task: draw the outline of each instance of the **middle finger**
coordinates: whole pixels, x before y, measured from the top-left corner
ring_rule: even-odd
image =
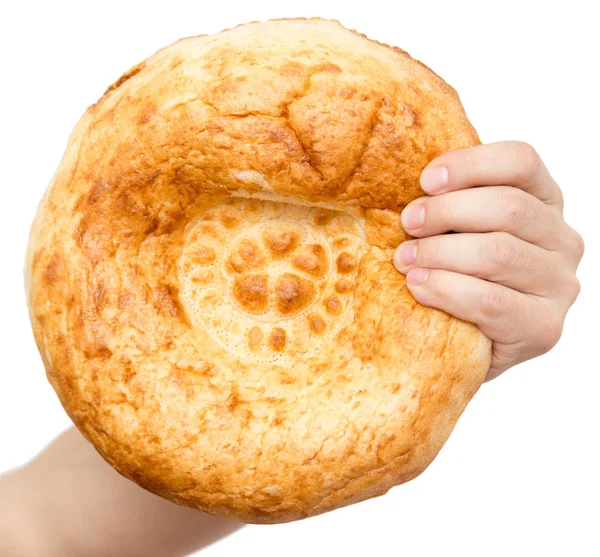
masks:
[[[549,250],[558,251],[565,246],[564,230],[559,215],[543,202],[531,195],[517,188],[509,186],[488,186],[450,192],[435,197],[425,196],[410,203],[402,212],[401,219],[404,229],[413,237],[423,237],[441,234],[449,231],[462,232],[488,232],[501,231],[508,232],[521,239]]]

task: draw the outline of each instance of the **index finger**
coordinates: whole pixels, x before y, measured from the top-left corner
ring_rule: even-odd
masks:
[[[504,141],[495,143],[474,146],[442,154],[428,164],[421,174],[421,187],[427,194],[434,195],[478,186],[505,185],[517,187],[529,193],[546,204],[555,207],[562,215],[563,207],[563,198],[561,190],[549,173],[545,165],[533,147],[526,143],[515,141]]]

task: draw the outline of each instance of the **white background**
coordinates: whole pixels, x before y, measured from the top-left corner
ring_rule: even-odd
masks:
[[[600,401],[599,326],[600,234],[599,43],[597,21],[592,10],[597,1],[407,2],[365,2],[350,8],[350,2],[248,2],[164,2],[14,2],[11,7],[3,3],[0,25],[1,56],[0,117],[1,196],[0,201],[0,472],[25,462],[70,423],[46,380],[31,334],[25,304],[22,269],[29,228],[36,206],[62,155],[68,135],[81,114],[123,72],[163,46],[187,35],[214,33],[242,22],[279,17],[320,15],[333,18],[380,41],[399,46],[434,69],[457,90],[483,142],[510,139],[526,140],[535,146],[565,192],[565,219],[584,236],[587,248],[579,273],[583,291],[568,317],[561,343],[545,356],[518,366],[479,391],[436,461],[422,476],[380,498],[298,523],[276,526],[250,526],[205,550],[206,557],[226,556],[385,555],[428,556],[441,555],[600,556],[600,468],[599,447]]]

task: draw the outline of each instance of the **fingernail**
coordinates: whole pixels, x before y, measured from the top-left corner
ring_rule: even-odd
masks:
[[[425,217],[425,209],[421,203],[417,205],[410,205],[403,210],[401,217],[401,221],[404,228],[411,229],[419,228],[423,225]]]
[[[425,168],[421,175],[420,181],[421,187],[426,193],[437,193],[443,190],[447,186],[449,179],[449,173],[447,167],[443,166],[432,166],[434,167]]]
[[[406,267],[411,265],[416,260],[417,252],[417,246],[415,242],[404,242],[397,248],[394,257],[395,262],[397,267]]]
[[[415,269],[411,269],[408,273],[406,279],[410,286],[419,286],[423,285],[426,281],[429,275],[429,271],[427,269],[417,268]]]

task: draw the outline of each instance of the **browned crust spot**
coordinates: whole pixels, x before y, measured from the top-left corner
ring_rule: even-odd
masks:
[[[255,243],[248,239],[242,239],[238,246],[233,252],[228,259],[227,266],[229,270],[239,273],[242,273],[260,268],[266,263],[266,259],[260,249]]]
[[[324,248],[318,244],[309,244],[301,246],[296,251],[292,259],[292,263],[295,268],[304,272],[316,278],[323,278],[327,272],[328,266],[328,259]]]
[[[328,314],[336,315],[340,314],[342,310],[342,305],[339,299],[335,296],[330,296],[324,300],[323,304]]]
[[[325,330],[326,324],[322,317],[317,314],[312,314],[308,316],[309,326],[310,329],[313,333],[320,334]]]
[[[335,291],[340,294],[350,293],[353,289],[353,282],[346,278],[338,280],[335,284]]]
[[[323,226],[327,224],[332,220],[333,214],[332,210],[321,208],[316,210],[314,214],[313,219],[314,224],[319,226]]]
[[[238,277],[234,280],[233,295],[238,304],[247,311],[254,313],[264,312],[267,308],[268,302],[268,277],[264,274],[251,274]]]
[[[293,251],[297,246],[299,242],[299,237],[298,232],[283,225],[273,224],[269,226],[266,226],[263,232],[263,241],[272,255],[276,258],[281,257]]]
[[[286,343],[286,332],[282,328],[276,327],[271,331],[269,338],[269,345],[274,351],[279,352],[283,351],[285,347]]]
[[[283,315],[288,315],[297,313],[307,307],[313,301],[315,294],[315,287],[311,281],[297,275],[289,273],[285,273],[279,277],[275,286],[276,302],[276,307],[278,312]]]
[[[355,270],[358,262],[356,257],[350,253],[344,252],[337,257],[336,264],[338,272],[342,274],[346,274],[350,273]]]
[[[224,206],[219,212],[219,219],[225,228],[231,229],[236,227],[240,225],[243,218],[241,212],[237,208],[229,206]]]

